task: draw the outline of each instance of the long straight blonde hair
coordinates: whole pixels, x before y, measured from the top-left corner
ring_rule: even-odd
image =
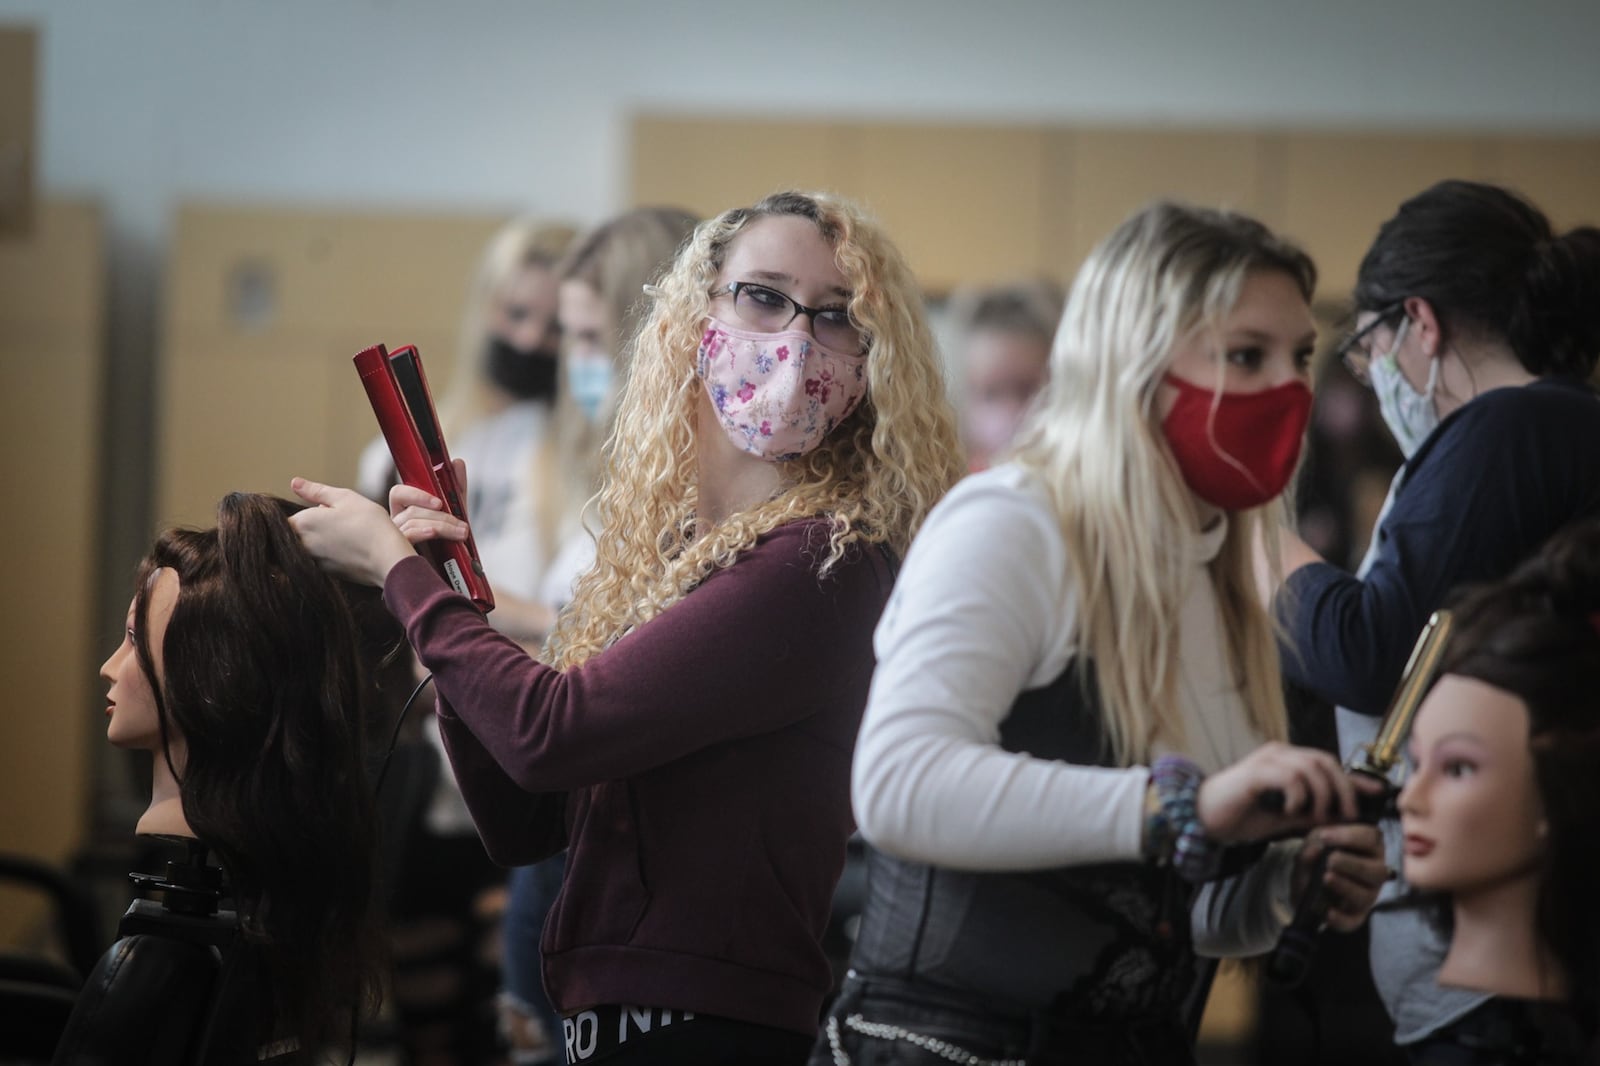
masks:
[[[1156,408],[1156,395],[1178,344],[1199,329],[1221,346],[1220,328],[1250,274],[1265,271],[1289,276],[1309,302],[1315,283],[1315,267],[1305,253],[1246,216],[1159,201],[1130,217],[1095,248],[1077,275],[1054,343],[1049,384],[1019,438],[1016,460],[1039,475],[1063,530],[1073,576],[1079,591],[1080,647],[1093,660],[1110,754],[1121,765],[1146,761],[1157,736],[1180,748],[1186,739],[1176,693],[1181,609],[1193,571],[1192,541],[1200,517],[1166,444]],[[1274,626],[1261,605],[1252,565],[1252,540],[1263,510],[1231,513],[1224,543],[1210,566],[1231,670],[1243,696],[1253,728],[1265,739],[1284,739],[1287,729]],[[1218,360],[1218,390],[1225,365]]]
[[[582,509],[598,489],[602,475],[602,447],[614,421],[616,400],[631,364],[632,341],[650,304],[643,290],[667,269],[700,220],[683,209],[666,206],[649,206],[632,209],[605,222],[576,241],[555,269],[561,283],[577,282],[589,287],[604,306],[612,332],[606,343],[613,369],[613,395],[593,419],[581,409],[567,384],[570,363],[562,360],[562,384],[555,406],[555,450],[544,453],[552,468],[544,483],[552,487],[564,536],[579,530]]]
[[[596,508],[599,527],[595,565],[579,582],[546,648],[546,660],[563,668],[581,663],[685,595],[716,569],[730,565],[763,534],[792,519],[827,517],[831,530],[817,569],[824,575],[855,545],[882,544],[902,554],[928,511],[964,471],[954,417],[920,293],[907,264],[880,227],[847,201],[824,194],[783,192],[701,223],[653,292],[653,302],[634,341],[631,365],[605,452],[606,471]],[[705,529],[696,524],[698,411],[703,385],[696,375],[696,353],[709,315],[712,290],[731,243],[750,222],[767,216],[797,216],[814,222],[852,288],[848,311],[872,339],[867,355],[868,394],[814,451],[781,464],[786,489],[774,498]]]

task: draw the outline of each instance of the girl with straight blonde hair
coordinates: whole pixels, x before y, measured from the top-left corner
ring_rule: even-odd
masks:
[[[1374,828],[1352,824],[1317,828],[1308,842],[1232,848],[1356,816],[1354,788],[1329,754],[1289,746],[1272,629],[1255,588],[1249,547],[1257,513],[1282,492],[1295,466],[1311,398],[1305,376],[1315,336],[1309,305],[1315,269],[1303,253],[1244,216],[1161,203],[1132,216],[1093,252],[1077,277],[1055,340],[1049,384],[1020,436],[1014,460],[967,479],[929,516],[876,634],[877,666],[852,774],[855,812],[872,850],[870,892],[848,978],[812,1062],[921,1062],[928,1051],[963,1062],[1183,1063],[1193,1058],[1185,1005],[1196,984],[1195,954],[1254,954],[1272,947],[1317,856],[1329,849],[1334,927],[1359,925],[1385,875]],[[1260,797],[1275,789],[1284,801],[1278,814]]]
[[[631,340],[650,305],[643,291],[667,269],[699,221],[691,214],[673,207],[637,207],[600,224],[576,242],[555,269],[560,282],[559,315],[563,337],[559,394],[555,402],[555,447],[541,452],[540,483],[553,487],[548,497],[562,532],[561,547],[541,583],[540,599],[555,612],[570,601],[574,579],[594,563],[594,533],[583,524],[583,507],[600,485],[602,443],[614,427],[615,400],[631,359]],[[559,890],[565,867],[565,852],[511,871],[502,929],[500,1021],[514,1066],[556,1061],[561,1023],[543,990],[540,932]]]
[[[583,511],[602,483],[604,443],[614,429],[618,397],[632,360],[633,341],[652,304],[645,291],[669,268],[700,220],[682,209],[662,205],[635,208],[600,224],[577,241],[555,269],[560,283],[559,309],[564,341],[559,392],[555,407],[555,447],[550,454],[554,467],[549,476],[558,489],[553,495],[560,512],[561,547],[544,581],[543,600],[559,607],[570,601],[573,581],[593,564],[594,531],[584,526]]]
[[[426,494],[403,486],[391,492],[392,517],[354,493],[296,479],[295,490],[320,505],[296,523],[309,548],[333,569],[383,588],[423,664],[433,671],[451,763],[489,851],[501,863],[527,863],[566,848],[568,873],[543,934],[545,984],[563,1020],[568,1061],[803,1063],[832,977],[820,943],[850,833],[849,760],[872,669],[871,633],[889,593],[896,559],[962,467],[953,416],[917,288],[904,260],[878,226],[845,200],[784,192],[702,223],[657,287],[635,343],[597,505],[597,556],[552,635],[545,666],[502,638],[415,553],[411,542],[466,532]]]

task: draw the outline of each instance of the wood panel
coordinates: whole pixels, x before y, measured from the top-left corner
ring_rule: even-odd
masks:
[[[632,205],[677,205],[705,218],[734,207],[752,204],[774,191],[790,189],[844,192],[849,177],[845,156],[848,138],[845,128],[835,124],[786,120],[688,119],[642,116],[633,120],[630,198]]]
[[[291,355],[275,350],[246,354],[234,349],[226,361],[213,356],[227,347],[214,343],[197,346],[199,356],[174,348],[163,362],[162,403],[158,411],[162,489],[154,518],[157,526],[214,524],[216,500],[232,490],[287,494],[289,477],[322,469],[326,458],[330,372],[340,360],[336,353]]]
[[[1036,274],[1045,268],[1044,217],[1046,134],[1038,127],[864,124],[850,127],[855,175],[851,191],[879,217],[904,253],[925,289],[940,294],[964,282],[994,282]]]
[[[300,474],[347,485],[353,481],[359,451],[378,432],[350,359],[371,343],[416,344],[425,356],[432,385],[441,394],[452,381],[465,297],[483,247],[503,218],[483,215],[345,213],[262,207],[189,206],[179,210],[157,388],[156,524],[210,524],[218,497],[235,489],[288,495],[288,478]]]
[[[178,210],[167,293],[165,325],[168,330],[195,328],[250,334],[280,329],[321,331],[368,330],[376,339],[398,325],[457,321],[480,252],[504,216],[314,211],[288,209],[187,205]]]
[[[102,405],[105,253],[100,211],[88,202],[40,201],[29,237],[0,241],[0,446],[18,467],[15,487],[29,502],[0,534],[0,546],[13,571],[0,600],[0,673],[5,679],[6,710],[0,716],[0,838],[0,848],[60,864],[80,844],[87,825],[89,746],[103,727],[94,674],[105,642],[94,629],[96,540],[103,518],[99,508]],[[10,944],[42,913],[35,900],[13,904],[9,898],[0,907],[0,943]]]
[[[1066,170],[1052,174],[1046,183],[1047,190],[1070,189],[1071,205],[1065,245],[1058,245],[1050,266],[1053,273],[1069,278],[1093,246],[1135,210],[1156,199],[1172,198],[1205,206],[1225,207],[1251,214],[1272,225],[1275,205],[1269,202],[1262,137],[1247,131],[1146,130],[1099,128],[1054,134],[1070,141],[1071,151],[1055,153],[1051,158],[1068,160]]]
[[[880,215],[930,292],[1040,272],[1068,281],[1089,248],[1141,204],[1162,196],[1237,208],[1300,240],[1319,262],[1319,302],[1336,304],[1346,298],[1361,258],[1380,225],[1403,200],[1445,177],[1500,181],[1523,189],[1563,226],[1600,216],[1600,138],[1460,136],[1399,132],[1319,132],[1242,127],[1210,130],[1025,125],[844,123],[654,115],[634,121],[632,201],[677,201],[704,213],[747,202],[784,183],[830,188],[864,201]]]
[[[1600,138],[1515,137],[1494,139],[1489,145],[1488,179],[1513,188],[1525,195],[1547,214],[1559,232],[1577,225],[1600,225]]]
[[[1385,134],[1290,133],[1279,137],[1284,195],[1283,231],[1303,244],[1316,260],[1319,270],[1319,300],[1341,301],[1349,295],[1361,260],[1383,221],[1392,215],[1401,202],[1443,178],[1488,179],[1490,154],[1486,140],[1476,138]]]
[[[265,492],[289,497],[289,479],[298,474],[336,484],[353,485],[358,454],[378,429],[350,358],[377,338],[368,333],[321,334],[308,331],[276,331],[269,335],[241,338],[224,332],[186,331],[169,342],[161,369],[160,405],[157,412],[159,485],[154,519],[158,528],[176,524],[210,525],[219,497],[231,491]],[[432,383],[441,392],[449,379],[455,332],[437,329],[408,329],[387,338],[393,347],[412,342],[424,353]]]

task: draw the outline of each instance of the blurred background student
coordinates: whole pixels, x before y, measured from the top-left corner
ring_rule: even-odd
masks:
[[[573,583],[594,561],[594,537],[581,518],[584,506],[600,485],[601,445],[611,432],[616,400],[631,361],[635,333],[649,302],[643,291],[670,263],[698,220],[688,212],[672,207],[643,207],[612,218],[580,238],[555,270],[560,280],[559,318],[564,341],[558,398],[555,405],[557,494],[561,547],[540,583],[539,600],[554,612],[570,601]],[[501,1024],[514,1064],[562,1061],[560,1021],[544,993],[539,942],[544,920],[559,889],[565,866],[565,851],[536,864],[512,869],[503,927]]]
[[[960,404],[962,437],[972,471],[987,469],[1009,446],[1033,400],[1047,380],[1050,347],[1066,296],[1056,283],[1041,279],[996,287],[962,289],[952,295],[948,309],[953,330],[953,360],[961,387]]]

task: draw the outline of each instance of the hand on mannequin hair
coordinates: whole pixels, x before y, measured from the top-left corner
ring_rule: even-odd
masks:
[[[415,553],[411,544],[382,507],[353,490],[331,486],[297,477],[291,481],[291,489],[303,500],[316,505],[292,516],[290,521],[307,549],[325,569],[354,582],[381,587],[393,565]],[[442,501],[432,500],[442,508]]]

